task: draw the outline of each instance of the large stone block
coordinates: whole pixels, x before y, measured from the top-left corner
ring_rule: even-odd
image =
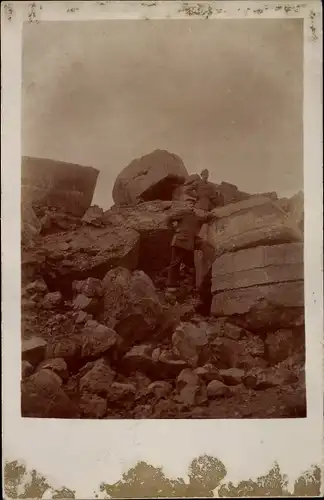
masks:
[[[131,229],[120,230],[111,227],[103,228],[94,228],[85,227],[58,235],[51,235],[44,238],[41,246],[46,255],[46,260],[43,266],[42,273],[46,280],[52,284],[52,288],[61,290],[68,286],[72,293],[72,284],[74,280],[82,280],[90,277],[102,279],[109,270],[119,265],[129,269],[136,269],[138,262],[139,234]]]
[[[22,200],[49,207],[54,207],[77,216],[83,216],[91,204],[92,199],[99,173],[99,171],[91,167],[87,167],[63,162],[40,158],[22,157]]]
[[[302,241],[303,235],[294,218],[284,211],[275,203],[266,198],[253,198],[241,202],[214,210],[217,219],[208,226],[208,231],[207,240],[215,249],[217,257],[226,252],[236,251],[244,248],[248,248],[263,245],[269,245],[293,242]]]
[[[292,281],[303,280],[303,243],[288,243],[288,244],[265,246],[261,246],[224,254],[215,260],[212,267],[212,292],[215,293],[226,290],[230,290],[280,282],[288,282]]]
[[[244,327],[251,331],[272,331],[282,328],[289,328],[302,325],[304,322],[304,285],[303,281],[294,281],[294,282],[259,285],[246,288],[241,288],[234,290],[227,290],[214,295],[211,310],[212,315],[218,317],[226,316],[231,317],[231,321]]]
[[[136,204],[140,201],[146,201],[158,199],[163,200],[171,200],[174,189],[179,185],[183,183],[188,176],[188,173],[180,157],[163,150],[156,150],[138,159],[133,160],[117,177],[113,189],[113,196],[114,202],[118,205],[132,205]]]

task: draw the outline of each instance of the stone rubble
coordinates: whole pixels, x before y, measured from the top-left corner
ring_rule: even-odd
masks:
[[[42,198],[34,199],[39,167],[33,169],[33,177],[26,182],[22,235],[22,325],[21,406],[23,416],[53,418],[287,418],[306,417],[303,252],[303,199],[301,194],[282,200],[274,193],[251,195],[226,182],[215,186],[222,194],[226,206],[213,209],[216,219],[203,227],[200,235],[209,245],[206,251],[195,252],[195,269],[181,268],[181,287],[174,293],[166,293],[166,270],[170,263],[172,231],[167,217],[187,211],[190,183],[197,178],[189,175],[180,158],[167,152],[156,151],[133,162],[117,177],[113,192],[115,205],[105,212],[98,206],[90,206],[96,172],[90,170],[81,175],[91,176],[91,186],[68,200],[70,180],[67,174],[65,192],[43,188]],[[55,168],[51,165],[51,175],[56,179]]]

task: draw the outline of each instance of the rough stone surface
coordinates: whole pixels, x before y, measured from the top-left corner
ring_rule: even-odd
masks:
[[[292,330],[286,330],[282,329],[272,333],[268,333],[265,340],[265,345],[266,357],[270,365],[275,365],[283,361],[291,356],[297,352],[302,351],[305,341],[305,332],[303,327],[298,329]]]
[[[111,385],[115,377],[115,373],[104,359],[99,359],[94,365],[80,380],[80,393],[86,393],[95,394],[102,397],[106,397],[109,393]]]
[[[27,361],[22,361],[21,366],[21,378],[23,379],[30,376],[33,373],[34,369],[33,365]]]
[[[165,381],[155,381],[148,386],[148,391],[154,393],[156,396],[161,397],[165,397],[172,392],[172,385],[169,383]]]
[[[104,313],[103,318],[105,323],[129,342],[137,341],[149,337],[156,328],[161,320],[163,309],[155,290],[153,283],[149,277],[140,271],[131,272],[123,268],[115,268],[106,275],[103,281],[104,291]]]
[[[234,290],[228,290],[215,295],[212,302],[211,314],[215,316],[226,316],[250,330],[255,331],[266,329],[273,331],[280,328],[288,328],[302,325],[304,321],[304,285],[303,281],[297,281],[295,282],[264,285]]]
[[[62,358],[53,358],[55,359],[50,359],[42,361],[37,367],[37,371],[44,370],[48,370],[52,371],[58,375],[63,381],[67,380],[69,377],[69,373],[67,365],[64,359]]]
[[[182,161],[177,155],[161,150],[156,150],[138,159],[133,160],[117,177],[113,189],[113,196],[114,202],[118,205],[131,205],[135,204],[139,201],[146,201],[158,199],[163,200],[171,200],[174,189],[188,177],[188,173]]]
[[[73,289],[79,294],[81,294],[89,298],[100,297],[103,295],[103,287],[100,279],[92,278],[90,277],[85,280],[81,281],[74,281],[72,285]]]
[[[46,253],[46,260],[43,265],[43,272],[46,277],[54,286],[57,285],[66,290],[71,289],[73,281],[78,280],[83,280],[89,277],[102,279],[109,270],[116,266],[120,265],[126,268],[133,269],[137,267],[138,260],[139,234],[131,229],[121,231],[116,228],[92,228],[84,227],[58,235],[51,235],[44,237],[42,248]],[[59,250],[62,245],[68,245],[68,249],[64,250]]]
[[[28,361],[31,365],[35,366],[45,358],[45,355],[47,346],[47,342],[41,338],[37,337],[33,337],[22,341],[22,361]]]
[[[104,417],[107,411],[107,403],[106,399],[100,397],[94,394],[83,394],[80,399],[79,406],[81,413],[84,418],[90,418],[99,419]]]
[[[79,414],[77,407],[68,397],[62,389],[59,377],[49,370],[41,370],[23,381],[21,385],[21,408],[23,417],[44,418],[78,418]]]
[[[62,304],[63,298],[61,292],[57,291],[56,292],[52,292],[45,295],[43,303],[43,307],[47,309],[52,309],[56,308]]]
[[[99,171],[93,168],[46,159],[40,158],[22,157],[22,198],[42,206],[55,207],[78,216],[82,216],[91,204],[92,199],[96,184]]]
[[[290,282],[303,280],[303,245],[300,243],[288,243],[288,244],[265,246],[259,246],[255,248],[246,249],[235,252],[224,254],[213,263],[212,270],[212,293],[217,293],[221,291],[228,290],[239,289],[259,285],[284,282]]]
[[[176,353],[183,359],[188,362],[190,366],[194,367],[197,365],[202,348],[206,346],[208,342],[208,338],[206,332],[202,329],[196,327],[189,323],[182,323],[175,331],[172,337],[172,342]]]
[[[218,380],[212,380],[207,386],[207,392],[208,398],[214,398],[228,396],[230,395],[230,391],[228,387],[222,382]]]
[[[244,370],[239,369],[235,368],[229,368],[231,369],[220,370],[219,373],[224,383],[229,386],[237,385],[241,383],[245,375],[245,374]]]

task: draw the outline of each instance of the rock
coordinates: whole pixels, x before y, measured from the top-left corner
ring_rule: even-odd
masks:
[[[99,171],[93,168],[46,159],[40,158],[22,157],[22,199],[32,201],[33,203],[41,206],[54,207],[77,216],[83,216],[91,203],[96,184]]]
[[[34,366],[41,362],[45,357],[47,346],[47,342],[41,338],[37,337],[33,337],[22,341],[22,360],[27,361]]]
[[[78,294],[76,298],[73,301],[73,305],[74,309],[81,310],[87,310],[91,304],[92,303],[92,299],[82,294]]]
[[[284,367],[279,368],[272,368],[265,370],[257,368],[252,369],[249,373],[247,373],[244,379],[244,383],[247,387],[252,388],[256,390],[262,390],[278,386],[280,387],[286,384],[291,384],[298,381],[298,376],[292,371]]]
[[[80,399],[79,403],[79,407],[84,418],[93,418],[98,419],[104,417],[107,411],[107,403],[106,399],[100,397],[94,394],[83,394]]]
[[[209,341],[219,337],[225,337],[234,340],[238,340],[245,334],[245,330],[243,328],[233,324],[229,323],[226,318],[211,318],[206,328],[208,328],[207,332]]]
[[[68,338],[63,338],[55,342],[49,342],[46,349],[46,359],[61,358],[68,364],[68,366],[81,356],[81,338],[70,337]]]
[[[171,200],[174,189],[188,177],[187,171],[181,159],[177,156],[166,151],[160,150],[155,151],[131,162],[117,177],[113,189],[113,198],[116,205],[135,205],[138,201],[161,200]]]
[[[38,294],[44,294],[49,291],[48,290],[46,283],[41,279],[39,279],[31,283],[26,286],[26,291],[31,294],[37,293]]]
[[[229,386],[233,386],[237,385],[241,383],[246,373],[242,370],[237,368],[232,368],[230,369],[220,370],[219,373],[224,383]]]
[[[121,343],[121,339],[114,330],[109,328],[104,325],[99,324],[94,327],[88,327],[84,328],[82,332],[81,343],[81,357],[100,357],[105,355],[109,352],[114,348],[118,348]]]
[[[94,206],[89,207],[86,212],[82,219],[82,221],[86,223],[87,224],[95,226],[100,227],[103,225],[103,217],[104,213],[103,209],[96,205],[92,205]]]
[[[213,299],[211,310],[211,314],[215,316],[228,316],[234,322],[253,332],[267,332],[274,331],[281,328],[289,328],[303,325],[304,321],[304,287],[303,280],[289,283],[281,283],[256,286],[235,290],[228,290],[215,295]]]
[[[21,204],[21,233],[22,243],[28,243],[34,238],[39,235],[41,230],[41,226],[40,222],[37,217],[30,202],[25,200]]]
[[[48,370],[41,370],[23,381],[21,385],[21,411],[23,417],[42,418],[78,418],[79,414],[77,409],[73,402],[68,397],[63,390],[61,386],[60,379],[56,374]]]
[[[212,380],[207,386],[207,394],[208,398],[216,398],[220,397],[229,396],[230,394],[230,389],[222,382],[218,380]]]
[[[252,196],[247,199],[212,210],[216,217],[213,222],[203,225],[199,235],[204,242],[201,252],[196,255],[196,275],[198,287],[202,286],[210,271],[213,261],[225,253],[253,247],[295,242],[300,242],[304,239],[298,223],[273,200],[268,197]]]
[[[101,280],[94,278],[90,277],[82,281],[74,281],[72,285],[72,288],[78,293],[90,298],[99,297],[103,296],[103,288]]]
[[[104,321],[107,326],[114,328],[119,335],[129,343],[133,343],[149,337],[156,329],[162,318],[163,308],[156,293],[153,283],[150,278],[141,271],[135,271],[132,273],[126,269],[119,267],[110,271],[105,277],[103,281],[104,291]]]
[[[68,379],[69,375],[69,373],[67,365],[64,359],[62,358],[53,358],[55,359],[50,359],[42,361],[37,367],[37,371],[44,370],[49,370],[55,373],[64,381]]]
[[[81,324],[85,322],[86,321],[88,317],[88,313],[84,311],[80,311],[77,315],[75,322],[77,324]]]
[[[186,202],[175,202],[157,200],[150,202],[141,203],[135,207],[115,207],[105,212],[105,222],[116,228],[119,232],[125,229],[130,229],[136,231],[140,236],[140,244],[138,265],[137,268],[142,270],[147,274],[152,277],[159,273],[169,266],[171,257],[171,242],[174,231],[168,222],[170,217],[185,213],[189,210],[190,204]],[[156,248],[159,248],[159,252],[156,252]]]
[[[181,359],[177,359],[172,351],[168,350],[169,349],[160,350],[158,357],[158,363],[157,361],[156,371],[154,374],[155,377],[164,378],[173,378],[177,377],[182,370],[188,367],[187,362]]]
[[[34,366],[33,368],[32,364],[27,361],[22,361],[21,366],[21,375],[22,379],[29,377],[33,372],[34,370]]]
[[[157,397],[162,398],[160,397],[165,397],[171,393],[172,391],[172,385],[169,383],[165,381],[155,381],[148,386],[148,391],[154,393]]]
[[[73,231],[66,232],[58,235],[50,235],[43,238],[42,244],[42,248],[46,250],[48,256],[42,267],[42,272],[43,276],[50,276],[51,282],[60,289],[65,286],[67,289],[71,288],[71,284],[75,281],[85,280],[90,277],[103,278],[109,270],[119,265],[132,270],[136,268],[138,264],[139,234],[131,229],[123,229],[110,227],[106,228],[81,227]],[[62,260],[67,258],[66,252],[58,251],[58,246],[68,241],[70,245],[69,256],[70,262],[69,266],[62,266]]]
[[[181,323],[177,328],[172,337],[172,343],[174,347],[176,353],[183,359],[188,362],[190,366],[194,367],[197,365],[202,348],[208,344],[208,339],[207,335],[205,331],[192,324],[188,323]]]
[[[140,371],[146,373],[148,372],[151,373],[157,360],[154,360],[152,356],[153,350],[153,346],[149,344],[134,345],[125,355],[123,359],[124,369],[127,369],[131,372]]]
[[[73,307],[74,309],[84,311],[88,313],[95,313],[100,311],[100,303],[98,299],[94,298],[90,298],[82,294],[78,294],[76,298],[73,301]]]
[[[61,305],[63,301],[63,298],[61,292],[57,291],[56,292],[48,293],[45,296],[42,304],[43,308],[48,309],[53,309]]]
[[[211,359],[213,363],[218,369],[239,368],[244,370],[256,366],[265,367],[267,364],[260,355],[260,343],[263,348],[262,340],[261,342],[259,338],[258,341],[255,345],[252,339],[244,339],[237,341],[225,338],[216,338],[211,344],[212,355]]]
[[[265,345],[266,357],[270,365],[275,365],[283,361],[297,352],[304,348],[305,342],[305,335],[304,328],[300,328],[302,329],[288,330],[282,329],[272,333],[268,333],[265,341]]]
[[[220,374],[220,370],[217,369],[213,364],[209,363],[208,363],[204,365],[204,366],[196,368],[193,372],[198,375],[201,379],[207,382],[209,382],[213,380],[222,380],[222,378]]]
[[[304,275],[303,264],[303,245],[300,243],[289,243],[285,244],[268,246],[260,246],[224,254],[215,260],[212,267],[212,293],[218,293],[227,290],[243,289],[247,287],[276,283],[287,282],[294,282],[303,280]]]
[[[133,384],[127,383],[125,383],[113,382],[110,387],[110,389],[107,398],[108,402],[114,402],[122,400],[129,399],[133,398],[136,392],[136,388]]]
[[[81,394],[88,393],[97,395],[101,397],[106,397],[109,393],[111,385],[115,377],[115,373],[104,359],[99,359],[94,365],[80,380],[80,390]]]
[[[182,370],[177,379],[176,388],[178,393],[177,400],[186,405],[191,406],[200,404],[207,400],[206,393],[206,388],[197,375],[192,370],[188,369]]]

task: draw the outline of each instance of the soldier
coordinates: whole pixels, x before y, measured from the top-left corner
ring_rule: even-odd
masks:
[[[207,211],[209,211],[218,206],[223,206],[224,202],[223,198],[220,193],[217,189],[216,185],[208,181],[209,176],[209,172],[206,168],[200,174],[201,178],[196,184],[195,188],[197,199],[196,208]]]
[[[201,228],[202,224],[211,220],[216,217],[213,214],[200,211],[193,208],[186,211],[183,215],[171,216],[169,219],[169,223],[177,222],[176,231],[172,240],[171,247],[172,247],[171,262],[169,267],[167,285],[168,287],[168,291],[175,291],[180,277],[180,268],[182,263],[189,267],[194,267],[194,251],[202,245],[202,241],[199,240],[198,235]]]

